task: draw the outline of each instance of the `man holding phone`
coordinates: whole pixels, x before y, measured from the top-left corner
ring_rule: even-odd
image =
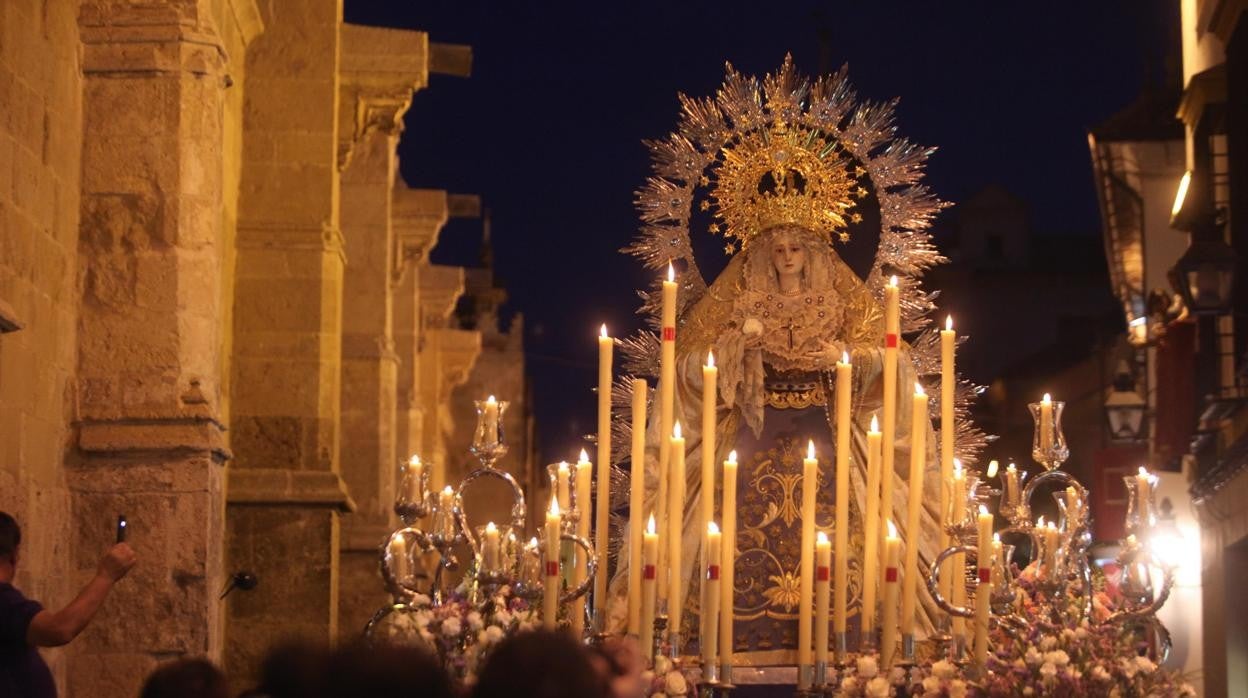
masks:
[[[67,644],[80,634],[98,611],[115,583],[124,577],[136,563],[135,553],[123,539],[124,518],[119,520],[118,542],[111,547],[98,563],[96,574],[69,604],[59,611],[46,610],[37,602],[26,598],[12,584],[19,558],[21,530],[15,519],[7,513],[0,512],[0,696],[28,696],[32,698],[55,698],[56,690],[49,669],[37,651],[36,647],[53,647]]]

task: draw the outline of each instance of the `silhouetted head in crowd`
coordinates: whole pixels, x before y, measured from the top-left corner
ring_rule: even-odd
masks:
[[[501,642],[492,653],[481,671],[473,694],[474,698],[598,698],[608,696],[607,678],[597,671],[591,661],[589,651],[564,632],[535,631],[515,635]]]
[[[163,664],[147,678],[139,698],[229,698],[227,682],[223,674],[209,661],[202,659],[185,659]]]
[[[21,529],[15,518],[5,512],[0,511],[0,562],[6,562],[12,565],[16,565],[18,549],[21,541]]]
[[[260,684],[252,691],[244,695],[269,698],[306,698],[317,695],[321,687],[329,651],[322,646],[302,643],[292,643],[279,646],[269,652],[262,665]]]
[[[450,680],[438,659],[431,653],[417,648],[356,643],[339,649],[330,657],[326,670],[326,677],[321,694],[322,698],[354,698],[358,696],[410,696],[424,698],[453,698],[454,694]]]

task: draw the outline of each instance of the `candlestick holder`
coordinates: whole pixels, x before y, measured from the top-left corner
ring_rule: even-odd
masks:
[[[412,526],[429,514],[430,500],[428,488],[429,474],[420,462],[418,457],[414,457],[401,463],[399,467],[399,485],[394,510],[406,526]]]
[[[1155,486],[1141,487],[1140,476],[1135,474],[1122,477],[1127,491],[1127,509],[1125,517],[1125,528],[1127,533],[1135,535],[1140,538],[1145,538],[1153,529],[1156,524]],[[1154,476],[1149,479],[1155,484]]]
[[[1060,467],[1069,456],[1069,449],[1062,428],[1062,418],[1065,401],[1052,401],[1047,425],[1042,423],[1045,412],[1042,408],[1043,402],[1028,403],[1028,407],[1035,424],[1033,435],[1032,458],[1047,470],[1054,470]],[[1042,442],[1046,431],[1050,436],[1048,443]]]
[[[650,666],[655,666],[658,660],[662,655],[664,640],[666,636],[666,630],[668,622],[668,618],[665,611],[661,613],[656,612],[653,622],[652,646],[650,649]]]
[[[567,470],[568,476],[567,497],[558,496],[561,515],[562,528],[570,532],[575,532],[582,512],[575,485],[575,470],[566,462],[547,464],[546,468],[550,485],[550,492],[558,494],[559,489],[558,482],[558,475],[561,465]]]
[[[413,573],[417,566],[413,559],[413,552],[423,552],[426,548],[423,531],[409,527],[396,530],[383,543],[380,550],[380,571],[386,589],[398,603],[411,598],[415,593],[419,593],[419,576]]]
[[[484,468],[494,468],[497,460],[507,453],[508,448],[504,436],[504,417],[509,401],[475,400],[474,404],[477,416],[477,420],[469,450],[481,463]]]

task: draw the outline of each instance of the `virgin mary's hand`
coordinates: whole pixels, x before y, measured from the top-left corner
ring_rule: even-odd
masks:
[[[823,340],[820,340],[821,344],[820,348],[807,353],[807,357],[816,367],[828,367],[832,366],[843,357],[845,349],[845,345],[839,342]]]

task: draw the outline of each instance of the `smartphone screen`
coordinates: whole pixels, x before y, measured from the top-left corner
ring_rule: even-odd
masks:
[[[118,543],[125,542],[127,529],[127,520],[124,514],[118,516],[116,535],[116,542]]]

